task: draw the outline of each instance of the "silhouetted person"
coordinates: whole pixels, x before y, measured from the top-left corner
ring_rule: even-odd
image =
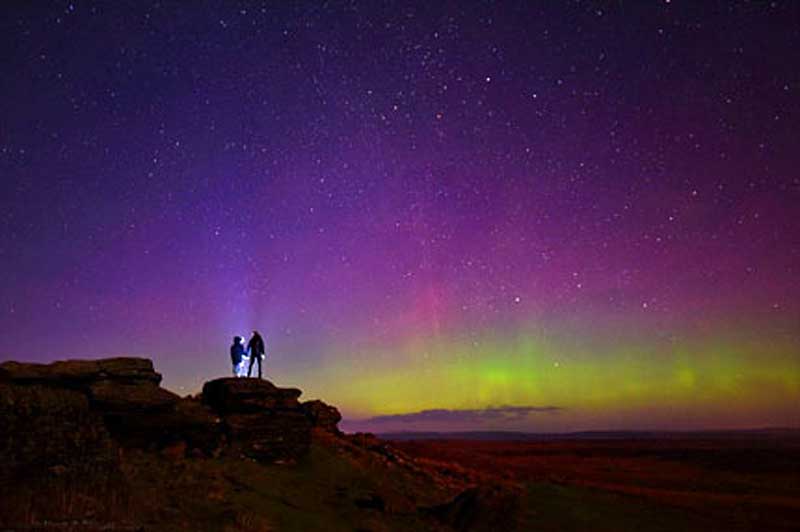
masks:
[[[245,348],[243,344],[243,338],[239,336],[235,336],[233,339],[233,343],[230,348],[230,352],[231,360],[233,368],[233,375],[238,378],[239,375],[239,371],[242,360],[245,354]]]
[[[262,379],[262,359],[265,353],[265,345],[263,339],[257,331],[254,329],[252,335],[248,343],[248,352],[250,359],[247,376],[250,377],[253,366],[256,361],[258,361],[258,378]]]

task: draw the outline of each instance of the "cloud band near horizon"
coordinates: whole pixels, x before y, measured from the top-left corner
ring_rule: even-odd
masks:
[[[533,414],[539,413],[554,414],[561,412],[564,408],[557,406],[502,406],[498,407],[489,407],[481,409],[429,409],[410,413],[375,416],[364,421],[377,424],[397,422],[406,423],[431,422],[476,422],[499,421],[520,421]]]

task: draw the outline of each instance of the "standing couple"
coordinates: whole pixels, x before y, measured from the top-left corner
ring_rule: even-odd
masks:
[[[239,336],[233,337],[233,344],[230,349],[231,360],[233,367],[233,373],[235,377],[243,376],[245,359],[249,358],[249,364],[246,377],[250,377],[255,362],[258,361],[258,378],[262,379],[262,360],[265,354],[265,344],[263,339],[260,335],[257,330],[253,330],[252,335],[248,343],[246,349],[243,343],[243,338]]]

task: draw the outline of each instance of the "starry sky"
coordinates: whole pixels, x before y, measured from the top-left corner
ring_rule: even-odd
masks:
[[[492,430],[683,429],[800,426],[800,145],[800,7],[796,2],[582,1],[544,2],[74,2],[3,2],[0,19],[0,358],[33,361],[127,355],[152,357],[167,387],[181,394],[196,393],[208,379],[229,374],[229,338],[258,327],[267,339],[267,378],[339,406],[348,430]]]

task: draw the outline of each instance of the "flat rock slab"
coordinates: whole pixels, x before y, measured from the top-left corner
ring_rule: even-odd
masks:
[[[89,395],[92,405],[102,410],[108,412],[122,411],[127,412],[144,412],[163,409],[171,407],[180,399],[178,395],[160,387],[153,382],[125,383],[116,382],[112,380],[100,380],[92,383],[89,387]]]
[[[11,361],[0,364],[0,380],[23,382],[56,383],[62,386],[67,386],[71,385],[82,386],[89,382],[97,380],[140,381],[146,381],[158,384],[161,380],[161,375],[155,371],[151,360],[143,358],[123,357],[95,360],[74,360],[58,361],[48,364],[24,363]]]
[[[300,409],[298,398],[302,392],[295,388],[280,388],[265,380],[246,378],[222,378],[210,381],[204,384],[202,396],[203,403],[220,413],[254,413],[278,409]]]

